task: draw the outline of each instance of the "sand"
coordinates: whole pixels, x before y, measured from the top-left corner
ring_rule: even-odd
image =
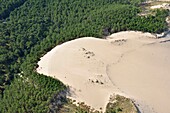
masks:
[[[164,3],[160,5],[156,5],[149,7],[152,9],[157,9],[161,8],[166,9],[170,9],[170,7],[168,3]]]
[[[38,63],[39,67],[37,68],[37,72],[56,78],[62,81],[66,85],[70,86],[70,94],[68,94],[68,97],[79,102],[84,102],[88,105],[97,110],[105,111],[105,108],[109,100],[110,95],[115,94],[119,94],[131,98],[135,103],[141,112],[142,113],[169,113],[170,109],[169,105],[170,105],[170,62],[170,51],[169,53],[170,45],[170,39],[166,38],[162,39],[156,39],[155,36],[149,33],[136,32],[132,31],[126,31],[113,34],[106,39],[100,39],[92,37],[86,37],[73,40],[62,44],[57,46],[41,58],[41,59]]]
[[[165,1],[169,2],[170,0],[156,0],[159,1]]]

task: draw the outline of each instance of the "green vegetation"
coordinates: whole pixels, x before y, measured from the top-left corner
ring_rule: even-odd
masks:
[[[156,16],[150,15],[146,17],[141,17],[137,15],[141,11],[137,6],[142,0],[15,0],[11,0],[3,1],[5,0],[0,0],[0,94],[0,113],[17,112],[47,112],[51,108],[47,105],[50,105],[52,96],[58,94],[58,92],[63,91],[66,87],[59,81],[36,73],[35,70],[37,66],[38,61],[41,56],[58,44],[80,37],[86,36],[103,37],[108,35],[112,33],[124,30],[137,30],[150,32],[155,33],[159,33],[163,31],[167,28],[166,25],[165,18],[167,14],[166,10],[156,10]]]
[[[55,94],[57,94],[66,89],[66,87],[59,81],[46,76],[36,74],[35,72],[33,75],[29,76],[29,78],[22,75],[17,75],[21,77],[19,77],[14,79],[14,81],[9,85],[11,86],[6,86],[6,88],[4,92],[3,98],[0,103],[0,109],[2,113],[22,113],[26,112],[26,113],[30,112],[35,113],[46,113],[50,111],[48,110],[52,110],[49,106],[55,96]]]
[[[106,109],[106,113],[138,113],[138,111],[131,100],[122,96],[116,95],[116,98],[114,98],[111,100],[112,101],[108,103]]]
[[[11,0],[3,1],[5,0],[0,0],[0,19],[4,19],[8,17],[10,13],[11,12],[15,9],[23,4],[26,0]]]

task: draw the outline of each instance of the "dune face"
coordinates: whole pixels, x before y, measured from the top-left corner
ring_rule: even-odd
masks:
[[[170,45],[170,39],[155,39],[153,35],[146,33],[128,31],[114,34],[110,36],[106,39],[99,39],[91,37],[82,38],[70,41],[58,46],[57,46],[43,57],[41,59],[38,63],[39,67],[37,71],[46,75],[51,76],[60,80],[65,84],[70,86],[70,93],[69,97],[79,102],[84,102],[88,105],[95,109],[105,111],[106,104],[108,103],[110,95],[114,94],[120,94],[129,97],[134,100],[134,101],[139,108],[141,112],[150,113],[167,113],[170,111],[170,107],[167,106],[170,105],[170,63],[170,51],[169,53]]]

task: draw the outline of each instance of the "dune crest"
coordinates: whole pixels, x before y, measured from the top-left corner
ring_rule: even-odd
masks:
[[[66,85],[70,86],[70,95],[67,95],[72,99],[78,102],[84,102],[88,105],[97,110],[105,111],[105,108],[109,100],[110,95],[116,94],[120,94],[133,99],[136,104],[139,108],[141,112],[152,113],[156,112],[161,113],[168,113],[170,109],[167,105],[170,105],[170,91],[168,90],[170,86],[170,59],[170,55],[169,51],[170,47],[170,39],[155,39],[155,36],[149,33],[136,32],[132,31],[126,31],[113,34],[106,39],[99,39],[92,37],[86,37],[73,40],[62,44],[57,46],[45,55],[38,63],[39,67],[37,69],[37,73],[42,73],[46,75],[51,76],[60,80]]]

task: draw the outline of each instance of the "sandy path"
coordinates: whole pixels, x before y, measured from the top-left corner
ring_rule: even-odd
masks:
[[[170,0],[156,0],[159,1],[168,1],[169,3]]]
[[[78,101],[83,102],[95,109],[104,111],[105,107],[109,100],[110,95],[117,93],[132,98],[140,108],[141,112],[148,113],[168,113],[170,110],[168,106],[170,103],[170,89],[169,91],[170,83],[170,63],[170,55],[169,51],[170,47],[170,39],[154,39],[154,36],[148,33],[135,32],[131,31],[132,32],[122,32],[114,34],[109,36],[107,40],[94,38],[90,37],[82,38],[67,42],[61,45],[57,46],[51,51],[44,56],[38,64],[39,64],[38,72],[51,76],[60,80],[64,83],[70,86],[70,93],[69,97]]]

